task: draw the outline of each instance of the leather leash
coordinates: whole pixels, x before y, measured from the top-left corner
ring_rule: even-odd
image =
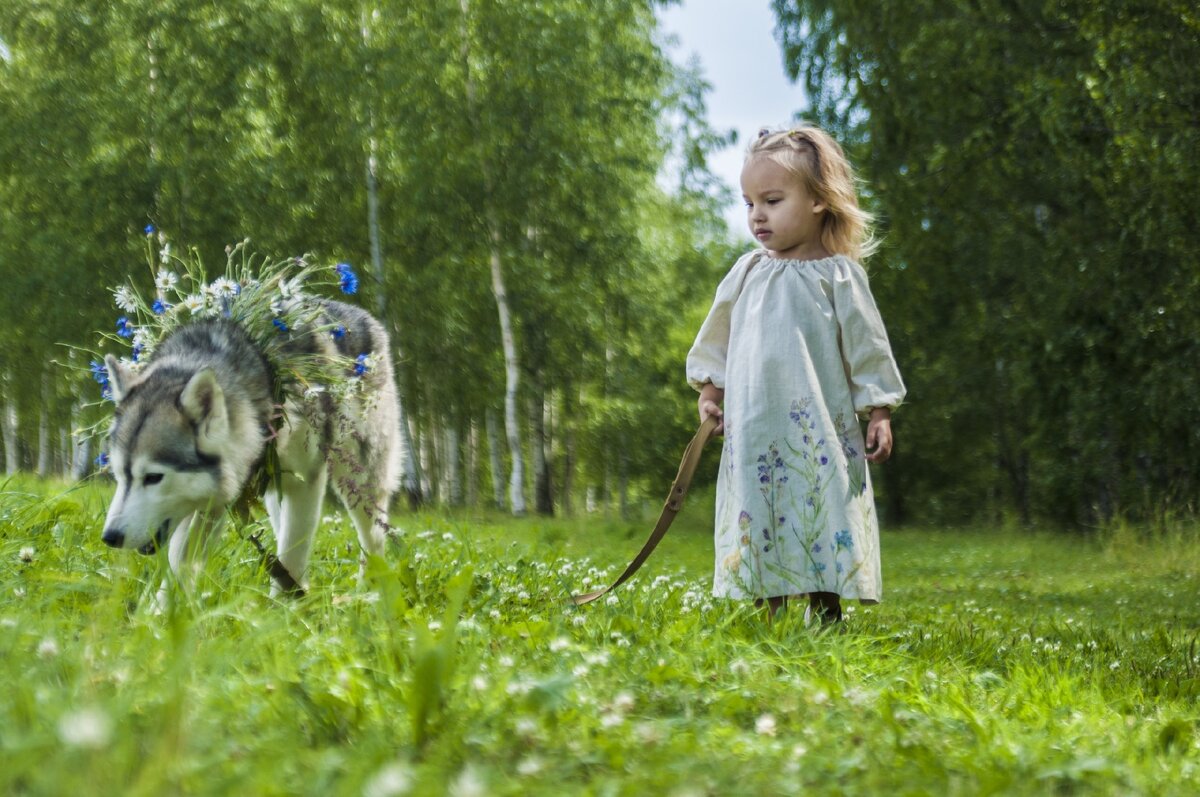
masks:
[[[615,589],[631,577],[649,557],[664,536],[680,510],[699,462],[704,445],[713,437],[719,419],[710,415],[702,423],[685,450],[678,472],[654,529],[642,548],[616,580],[609,586],[596,591],[570,596],[575,605],[587,604]]]

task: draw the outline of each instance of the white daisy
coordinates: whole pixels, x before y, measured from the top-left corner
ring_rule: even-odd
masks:
[[[209,293],[213,296],[219,299],[231,299],[240,293],[240,286],[234,281],[224,276],[213,281],[208,288]]]
[[[131,313],[136,311],[139,305],[136,296],[130,288],[126,286],[122,286],[114,291],[114,300],[116,304],[121,310]]]
[[[197,314],[204,311],[207,303],[206,297],[201,294],[194,294],[189,296],[181,302],[181,306],[193,314]]]
[[[156,288],[160,291],[174,290],[178,282],[178,278],[176,274],[166,269],[159,269],[155,280]]]

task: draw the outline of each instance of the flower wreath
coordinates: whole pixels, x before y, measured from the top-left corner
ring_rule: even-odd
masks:
[[[225,274],[208,282],[200,257],[193,248],[184,259],[173,254],[166,236],[151,225],[144,227],[147,262],[155,284],[154,298],[148,302],[131,282],[113,289],[114,301],[121,313],[112,332],[100,334],[102,339],[127,349],[128,355],[120,357],[121,363],[136,374],[167,335],[195,320],[223,317],[238,323],[266,358],[274,378],[273,395],[280,414],[287,395],[311,396],[325,391],[337,395],[360,388],[361,378],[376,365],[373,355],[363,353],[354,358],[339,356],[300,356],[283,352],[291,331],[325,332],[339,341],[347,334],[343,326],[322,321],[322,309],[310,289],[338,289],[342,294],[356,295],[360,281],[351,266],[343,261],[331,267],[313,264],[306,255],[275,262],[248,252],[248,239],[226,248],[227,260]],[[100,353],[88,351],[89,372],[101,390],[99,405],[113,401],[110,376]],[[77,433],[85,439],[105,435],[112,413],[105,413],[106,417]],[[95,462],[101,468],[108,466],[107,454],[102,452]]]

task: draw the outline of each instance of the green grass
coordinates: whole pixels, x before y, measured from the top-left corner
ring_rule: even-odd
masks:
[[[249,545],[227,531],[191,599],[162,616],[146,610],[164,568],[161,560],[106,550],[98,540],[107,491],[10,481],[0,505],[0,794],[492,795],[1059,794],[1194,794],[1200,791],[1200,535],[1194,527],[1144,537],[1125,527],[1102,539],[996,529],[884,531],[885,603],[854,609],[842,633],[813,633],[792,613],[769,625],[752,607],[709,599],[711,499],[696,495],[658,553],[615,600],[577,609],[564,602],[568,593],[613,576],[643,541],[651,521],[508,519],[462,513],[400,516],[410,553],[395,549],[373,569],[370,588],[356,586],[352,531],[338,515],[320,531],[307,599],[275,603]]]

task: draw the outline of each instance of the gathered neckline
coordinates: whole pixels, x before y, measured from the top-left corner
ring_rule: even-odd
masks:
[[[759,260],[767,260],[783,264],[792,263],[800,264],[819,263],[832,260],[842,257],[844,255],[834,254],[820,258],[809,258],[805,259],[799,258],[782,258],[770,255],[765,249],[756,250],[762,253]]]

